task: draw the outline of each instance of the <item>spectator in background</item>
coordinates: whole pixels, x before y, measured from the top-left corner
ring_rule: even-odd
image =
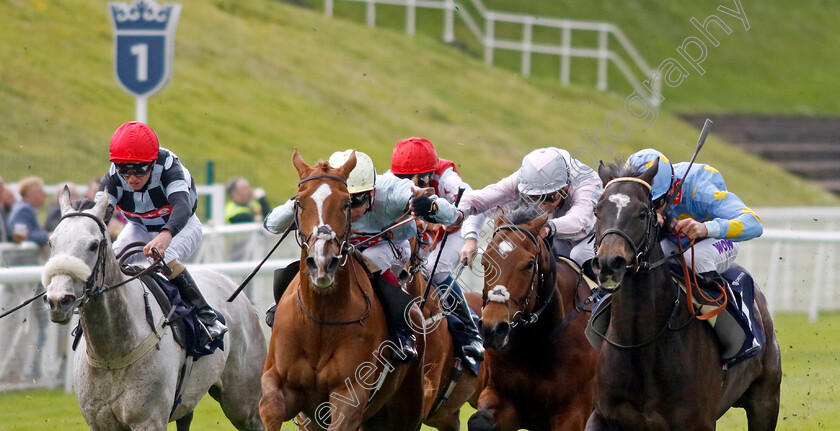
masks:
[[[246,179],[242,177],[237,177],[230,180],[227,185],[228,200],[225,210],[225,219],[226,223],[237,223],[258,222],[263,220],[270,212],[272,208],[269,204],[265,194],[265,191],[261,188],[254,190]]]
[[[39,224],[37,216],[37,209],[43,206],[46,201],[46,194],[44,190],[44,182],[40,177],[26,177],[18,182],[18,189],[22,199],[14,204],[8,219],[7,227],[12,233],[13,240],[18,243],[26,240],[34,242],[40,246],[46,246],[49,233]]]
[[[0,205],[0,242],[4,242],[11,241],[11,236],[7,227],[8,211],[5,205]],[[3,201],[3,197],[7,191],[4,183],[2,177],[0,177],[0,203],[4,202]]]
[[[114,212],[108,223],[108,228],[112,241],[115,240],[124,227],[127,222],[124,214],[120,211],[114,211]],[[91,201],[95,201],[95,197],[100,188],[100,178],[96,177],[90,181],[85,197]]]
[[[71,182],[62,182],[57,186],[57,190],[55,200],[50,206],[47,212],[47,218],[44,226],[47,232],[53,232],[61,219],[61,213],[60,206],[58,202],[58,198],[66,186],[69,190],[70,194],[70,201],[74,201],[80,199],[81,197],[78,192],[75,184]]]

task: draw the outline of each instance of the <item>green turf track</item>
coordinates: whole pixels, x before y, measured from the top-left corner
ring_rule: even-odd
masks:
[[[782,405],[777,430],[840,430],[840,412],[837,408],[839,398],[835,388],[840,375],[840,346],[836,343],[840,338],[840,314],[823,315],[817,324],[809,324],[806,316],[797,314],[776,316],[777,333],[783,353]],[[0,431],[11,430],[87,430],[73,395],[57,390],[48,391],[12,392],[0,394]],[[205,431],[232,430],[232,426],[224,417],[217,403],[208,397],[198,406],[193,423],[193,429]],[[741,409],[734,409],[718,422],[718,429],[730,431],[746,431],[745,415]],[[466,420],[474,410],[467,406],[462,409],[462,429],[466,429]],[[174,422],[168,429],[175,430]]]

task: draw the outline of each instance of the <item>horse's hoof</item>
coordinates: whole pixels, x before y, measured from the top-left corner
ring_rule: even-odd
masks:
[[[496,430],[495,422],[493,415],[489,411],[483,410],[479,410],[469,418],[468,423],[468,431],[492,431]]]

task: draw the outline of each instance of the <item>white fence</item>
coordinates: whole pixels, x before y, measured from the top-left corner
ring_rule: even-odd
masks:
[[[840,220],[840,210],[820,208],[793,208],[789,209],[756,209],[766,228],[762,237],[743,244],[737,261],[750,270],[767,296],[773,312],[807,312],[812,320],[817,320],[819,312],[836,311],[840,308],[836,290],[835,257],[840,248],[840,234],[834,231]],[[27,388],[65,386],[69,391],[72,354],[69,348],[69,327],[49,323],[43,303],[37,302],[0,321],[0,374],[0,391]],[[188,267],[192,269],[207,267],[227,273],[237,280],[244,279],[280,237],[266,233],[258,223],[205,228],[202,246]],[[31,296],[38,290],[41,267],[37,265],[0,267],[0,309],[5,310]],[[245,291],[261,317],[272,301],[271,280],[272,271],[299,257],[299,249],[293,238],[288,238]],[[25,264],[26,259],[37,259],[37,248],[31,245],[5,245],[6,249],[0,255],[18,257],[17,263],[7,262],[3,264]],[[468,290],[481,289],[481,277],[464,270],[461,280]]]
[[[559,78],[564,85],[569,85],[572,58],[585,58],[598,60],[596,88],[601,91],[608,90],[608,63],[612,62],[630,84],[643,95],[650,95],[650,91],[642,87],[641,82],[651,76],[652,70],[620,29],[612,23],[564,19],[488,10],[480,0],[468,0],[482,22],[478,21],[464,4],[455,0],[342,0],[365,3],[366,24],[372,27],[376,25],[376,8],[377,4],[403,6],[406,10],[405,32],[412,36],[416,31],[416,8],[437,9],[443,11],[443,40],[448,43],[455,42],[455,12],[469,31],[484,48],[484,62],[489,65],[494,64],[494,50],[499,49],[521,52],[520,72],[524,76],[530,76],[533,53],[559,57]],[[497,23],[519,25],[522,29],[522,35],[520,40],[498,38],[496,33]],[[561,31],[560,40],[555,43],[534,43],[534,29],[552,29]],[[573,47],[573,32],[597,33],[597,47]],[[324,0],[324,7],[326,16],[333,16],[334,0]],[[658,94],[661,90],[661,77],[657,76],[651,83],[652,90]],[[660,100],[650,96],[650,102],[657,106]],[[642,75],[642,80],[636,77],[638,72]],[[612,50],[613,45],[621,51]],[[625,56],[631,63],[625,61]]]

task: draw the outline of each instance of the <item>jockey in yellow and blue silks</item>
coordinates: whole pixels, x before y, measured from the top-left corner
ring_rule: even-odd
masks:
[[[675,220],[670,235],[660,242],[666,256],[677,251],[677,233],[685,236],[683,247],[687,245],[687,240],[695,240],[693,261],[695,272],[699,274],[714,272],[720,274],[732,264],[738,252],[738,242],[752,239],[761,235],[763,230],[760,218],[735,194],[727,190],[723,177],[717,169],[705,164],[694,164],[686,178],[686,170],[690,167],[688,162],[673,164],[660,152],[652,149],[645,149],[631,155],[626,162],[627,166],[636,166],[643,172],[652,166],[655,160],[659,159],[658,170],[651,186],[652,197],[658,216]],[[666,207],[666,198],[673,193],[674,197],[670,207]],[[692,262],[691,250],[686,255],[686,262]]]

